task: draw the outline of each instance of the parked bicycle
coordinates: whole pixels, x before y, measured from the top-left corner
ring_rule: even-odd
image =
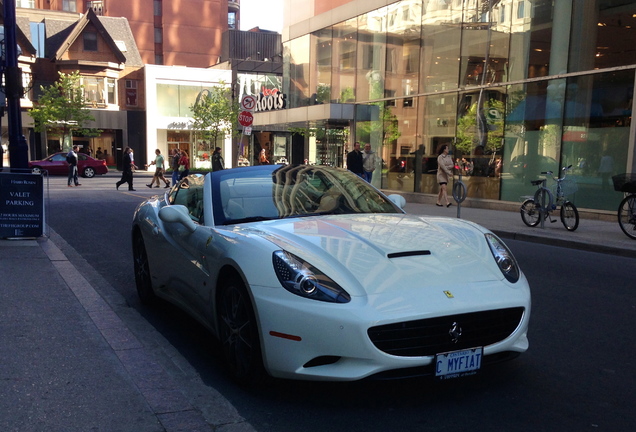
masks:
[[[572,168],[572,165],[562,168],[563,175],[561,178],[553,177],[555,183],[554,188],[554,192],[546,187],[547,178],[531,181],[532,185],[537,186],[537,190],[532,198],[526,199],[522,204],[520,209],[521,217],[524,223],[530,227],[534,227],[548,218],[551,223],[557,222],[557,219],[552,219],[551,214],[560,205],[560,219],[564,226],[569,231],[573,231],[577,229],[579,222],[579,214],[575,205],[566,198],[567,195],[575,193],[577,189],[577,185],[575,181],[571,179],[566,179],[567,172]],[[541,172],[541,174],[552,177],[553,171]]]
[[[619,225],[624,233],[629,237],[636,240],[636,174],[632,173],[626,173],[613,176],[612,178],[614,185],[614,189],[619,192],[623,192],[625,196],[619,205],[617,213]]]

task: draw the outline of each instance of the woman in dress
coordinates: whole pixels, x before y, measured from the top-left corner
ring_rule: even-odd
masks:
[[[440,186],[436,204],[438,206],[446,205],[446,207],[450,207],[452,205],[448,199],[447,188],[448,183],[453,174],[454,163],[452,158],[449,154],[449,149],[448,145],[442,145],[439,149],[437,163],[438,161],[437,180]],[[443,200],[445,204],[442,203]]]

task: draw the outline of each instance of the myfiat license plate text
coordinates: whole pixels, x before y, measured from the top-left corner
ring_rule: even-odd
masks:
[[[465,350],[437,354],[435,360],[435,376],[441,379],[445,379],[456,378],[477,373],[480,368],[483,355],[483,347],[478,347]]]

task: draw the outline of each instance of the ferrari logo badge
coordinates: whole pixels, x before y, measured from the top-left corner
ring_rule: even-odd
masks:
[[[454,298],[453,294],[449,291],[445,290],[446,291],[443,291],[445,295],[449,298]]]

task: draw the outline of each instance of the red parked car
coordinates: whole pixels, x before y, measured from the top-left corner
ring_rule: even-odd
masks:
[[[49,175],[68,175],[68,164],[66,161],[67,152],[60,152],[52,155],[43,160],[29,162],[29,167],[34,174],[40,174],[44,169],[48,171]],[[97,175],[102,175],[108,173],[108,168],[105,160],[98,160],[82,153],[77,153],[78,157],[78,174],[87,178],[91,178]]]

